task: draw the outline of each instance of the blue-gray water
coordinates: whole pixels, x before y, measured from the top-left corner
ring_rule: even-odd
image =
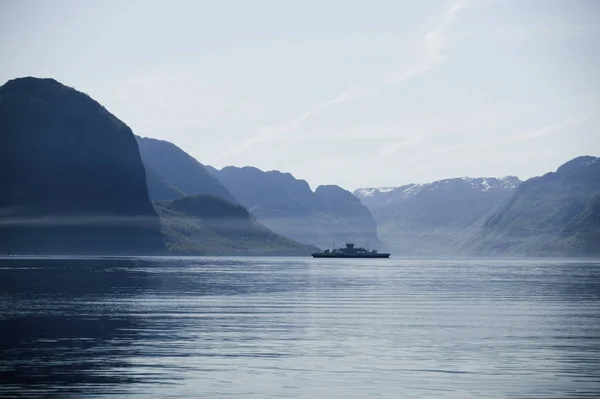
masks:
[[[137,395],[145,397],[272,398],[475,398],[490,397],[549,398],[598,397],[600,392],[600,262],[541,260],[323,260],[298,258],[92,259],[5,259],[0,260],[0,396],[74,396]]]

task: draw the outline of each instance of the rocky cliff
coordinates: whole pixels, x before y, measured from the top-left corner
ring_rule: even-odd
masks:
[[[145,172],[134,135],[127,126],[90,97],[52,79],[27,78],[14,79],[0,87],[0,194],[0,253],[148,253],[162,250],[164,246],[157,215],[148,197]]]

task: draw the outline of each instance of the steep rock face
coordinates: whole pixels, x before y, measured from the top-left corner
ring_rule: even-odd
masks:
[[[486,254],[540,255],[598,255],[593,252],[594,245],[592,237],[597,228],[595,222],[596,196],[600,191],[600,158],[583,155],[566,163],[553,172],[527,180],[517,189],[512,197],[486,221],[481,230],[472,237],[468,244],[475,252]]]
[[[365,204],[369,204],[373,215],[378,224],[379,237],[399,255],[427,255],[460,254],[466,252],[460,243],[484,223],[485,218],[510,196],[520,182],[516,177],[509,176],[501,179],[493,178],[460,178],[446,179],[426,184],[409,184],[391,190],[387,188],[383,190],[371,189],[359,189],[354,192]]]
[[[291,174],[274,171],[265,172],[253,167],[229,167],[218,170],[207,167],[231,192],[238,201],[248,208],[251,213],[262,223],[276,233],[303,243],[325,248],[332,245],[333,240],[339,240],[338,244],[349,240],[360,244],[368,240],[374,245],[380,245],[376,231],[373,227],[375,223],[367,208],[363,206],[348,192],[336,186],[322,186],[314,193],[306,181],[294,178]]]
[[[235,199],[229,191],[213,176],[208,172],[202,164],[178,147],[170,142],[148,138],[136,137],[144,165],[155,173],[172,187],[188,196],[199,195],[213,195],[235,203]],[[162,198],[151,197],[152,200],[157,200]]]
[[[128,127],[90,97],[51,79],[19,78],[8,82],[0,88],[0,184],[0,209],[4,219],[0,233],[0,252],[17,253],[129,253],[154,252],[164,248],[158,218],[149,200],[144,169],[133,133]]]

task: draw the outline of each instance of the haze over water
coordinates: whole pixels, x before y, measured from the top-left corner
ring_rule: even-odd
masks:
[[[293,258],[53,258],[1,258],[0,267],[0,396],[83,396],[134,395],[160,397],[260,398],[265,397],[324,398],[400,398],[443,397],[447,398],[516,397],[546,398],[597,397],[600,392],[600,261],[520,259],[422,260],[417,259],[361,260]]]

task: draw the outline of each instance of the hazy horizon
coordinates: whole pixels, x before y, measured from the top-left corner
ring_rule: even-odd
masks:
[[[22,76],[50,77],[88,94],[132,128],[136,135],[171,141],[203,163],[220,168],[230,165],[288,172],[308,182],[313,189],[322,184],[337,184],[351,191],[360,187],[394,186],[457,177],[501,177],[510,175],[525,179],[552,171],[577,155],[600,155],[600,2],[591,0],[467,1],[333,1],[277,2],[127,1],[83,2],[71,1],[7,1],[0,3],[0,50],[4,61],[0,69],[0,83]]]

